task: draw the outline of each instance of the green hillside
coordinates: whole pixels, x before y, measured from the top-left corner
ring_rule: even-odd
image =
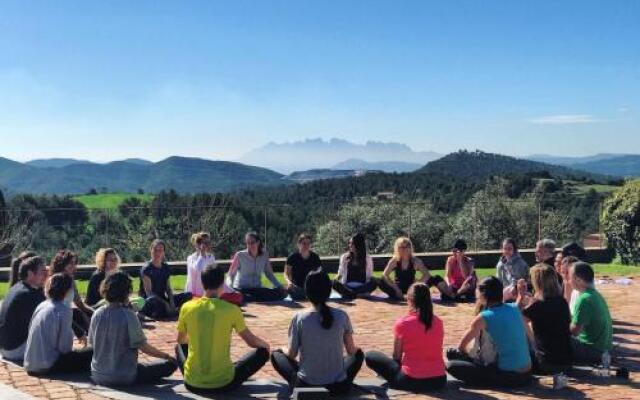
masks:
[[[477,179],[485,179],[492,176],[515,174],[535,174],[557,178],[577,180],[577,179],[592,180],[602,184],[607,181],[608,177],[564,167],[497,154],[483,152],[478,150],[472,152],[461,150],[431,162],[415,172],[420,173],[437,173]]]
[[[73,199],[78,201],[84,205],[87,209],[116,209],[125,199],[133,197],[145,202],[149,202],[153,200],[153,195],[147,194],[110,193],[105,194],[85,195],[78,196],[74,196]]]

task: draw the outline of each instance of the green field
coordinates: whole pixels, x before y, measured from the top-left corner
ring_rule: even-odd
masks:
[[[153,195],[149,194],[114,193],[105,193],[107,194],[85,195],[75,196],[74,199],[80,202],[89,209],[115,209],[126,199],[132,197],[138,198],[144,202],[149,202],[153,199]]]
[[[640,266],[629,266],[617,264],[595,264],[595,270],[598,276],[603,277],[629,277],[633,276],[640,277]],[[174,291],[182,291],[185,285],[186,279],[186,275],[175,275],[171,277],[171,285]],[[489,276],[495,273],[495,268],[476,268],[479,278]],[[88,280],[77,280],[77,287],[83,297],[86,295]],[[0,299],[4,298],[8,289],[8,282],[0,282]],[[133,282],[134,292],[137,292],[139,285],[139,279],[134,277]],[[437,275],[444,275],[444,270],[431,270],[431,273]],[[283,273],[275,273],[276,276],[280,282],[284,283]],[[263,277],[263,285],[270,286],[269,282]],[[381,277],[381,272],[377,271],[373,274],[377,277]]]
[[[576,184],[574,187],[575,192],[579,194],[587,193],[588,191],[592,189],[599,193],[611,193],[616,190],[620,188],[620,186],[616,186],[603,184],[593,184],[589,185],[581,184]]]

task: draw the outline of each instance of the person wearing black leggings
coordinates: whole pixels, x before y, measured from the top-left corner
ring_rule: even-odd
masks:
[[[454,377],[470,385],[494,387],[513,387],[527,384],[531,378],[532,361],[530,356],[526,329],[524,321],[517,305],[512,303],[506,304],[502,302],[503,296],[503,285],[497,277],[487,277],[477,286],[478,308],[485,308],[473,320],[470,327],[465,333],[456,351],[447,351],[448,360],[447,371]],[[495,345],[497,353],[497,364],[485,366],[471,361],[468,355],[467,348],[471,341],[478,338],[483,331],[486,331]]]
[[[267,251],[263,248],[263,244],[259,236],[256,232],[250,232],[245,235],[246,249],[237,252],[234,256],[229,269],[229,276],[233,289],[238,292],[242,293],[245,302],[263,302],[282,301],[286,296],[286,292],[274,274]],[[262,285],[262,277],[263,275],[268,279],[273,287],[269,288]]]
[[[420,258],[414,256],[412,243],[410,239],[406,237],[399,237],[394,244],[394,252],[385,269],[382,277],[379,281],[379,287],[390,299],[401,301],[411,285],[416,281],[416,272],[420,272],[421,276],[418,281],[425,282],[430,287],[435,287],[441,292],[443,297],[453,297],[454,295],[449,289],[444,279],[437,275],[432,276]],[[396,277],[392,279],[392,272]]]
[[[354,343],[352,326],[347,313],[341,310],[329,307],[326,303],[331,293],[332,283],[327,274],[321,270],[316,270],[308,275],[305,282],[305,294],[312,304],[312,308],[297,313],[292,320],[289,329],[289,347],[287,351],[278,350],[272,351],[271,360],[275,370],[289,383],[291,388],[309,386],[325,387],[333,395],[346,394],[351,388],[353,382],[363,363],[364,354]],[[343,348],[347,351],[347,357],[343,356]],[[295,360],[299,353],[299,361]]]
[[[356,298],[359,295],[367,295],[374,291],[378,285],[377,281],[373,276],[373,261],[370,255],[367,254],[365,236],[359,233],[350,238],[349,243],[349,252],[343,254],[340,259],[337,277],[333,282],[333,289],[341,295],[343,299],[351,300]]]
[[[178,344],[175,349],[178,365],[184,377],[185,387],[191,392],[205,396],[213,396],[220,393],[234,390],[261,368],[269,360],[269,344],[264,340],[254,335],[246,325],[240,307],[219,298],[224,292],[224,271],[212,265],[206,265],[200,275],[205,295],[199,299],[186,303],[181,310],[178,322]],[[230,355],[231,335],[234,330],[252,350],[235,362],[231,361]]]
[[[447,380],[442,352],[444,333],[443,322],[433,314],[433,308],[429,288],[425,283],[414,283],[409,289],[407,295],[409,309],[408,314],[397,321],[394,327],[394,344],[393,359],[378,351],[367,351],[365,358],[367,366],[388,381],[390,387],[403,390],[418,392],[443,388]]]

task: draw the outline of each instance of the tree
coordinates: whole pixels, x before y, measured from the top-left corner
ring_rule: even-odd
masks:
[[[612,197],[608,199],[605,203],[601,219],[603,230],[607,238],[609,244],[617,253],[624,264],[636,264],[640,263],[640,179],[626,182],[623,187],[615,191]]]
[[[338,254],[345,250],[348,238],[357,232],[365,234],[370,251],[377,254],[392,252],[395,239],[400,236],[410,236],[417,252],[440,249],[442,245],[442,238],[446,229],[446,216],[437,213],[429,202],[413,203],[407,202],[365,201],[355,201],[342,207],[334,218],[319,227],[316,234],[315,247],[320,254]]]

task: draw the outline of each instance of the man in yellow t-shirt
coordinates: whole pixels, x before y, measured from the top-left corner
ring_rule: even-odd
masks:
[[[180,369],[183,374],[186,388],[194,393],[206,395],[235,389],[261,368],[269,358],[269,344],[252,333],[246,326],[240,308],[235,305],[219,299],[224,290],[224,271],[214,266],[206,266],[202,272],[201,277],[205,294],[202,298],[189,301],[182,306],[179,317],[176,354]],[[231,334],[234,330],[253,350],[233,364],[230,357]]]

